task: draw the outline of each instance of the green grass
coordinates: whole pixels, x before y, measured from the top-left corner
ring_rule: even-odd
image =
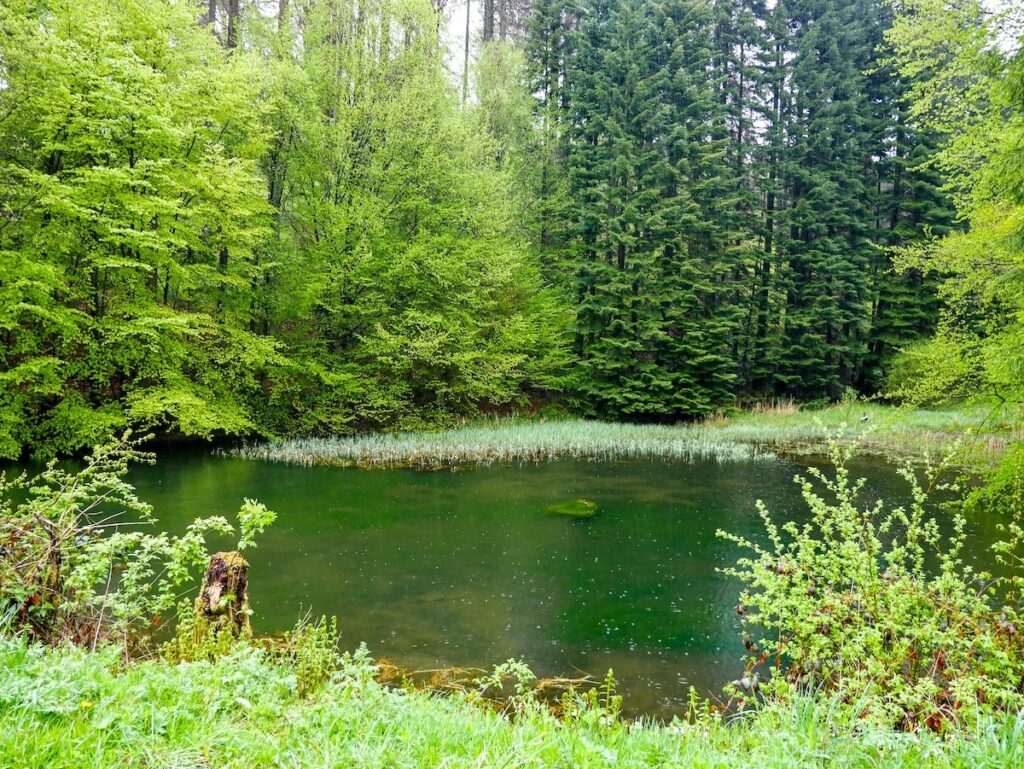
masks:
[[[743,412],[733,416],[713,419],[702,424],[701,429],[718,429],[723,439],[768,447],[787,453],[815,453],[821,450],[826,434],[842,429],[849,439],[857,441],[861,453],[883,456],[921,458],[926,455],[934,458],[954,450],[963,463],[986,463],[999,456],[1010,443],[1024,438],[1018,426],[1022,423],[990,405],[963,406],[929,409],[901,408],[870,403],[856,402],[836,405],[821,410],[803,410],[791,405]]]
[[[699,725],[638,723],[562,722],[539,710],[513,720],[462,697],[386,689],[366,677],[366,670],[350,664],[331,682],[304,699],[296,694],[294,672],[285,664],[270,661],[263,652],[244,646],[214,663],[125,662],[118,648],[92,653],[79,649],[50,650],[3,638],[0,642],[0,766],[9,769],[107,769],[111,767],[179,768],[255,767],[566,767],[640,767],[798,769],[805,767],[1012,767],[1024,763],[1024,716],[985,721],[968,735],[949,738],[838,724],[828,706],[805,700],[727,724],[716,721]]]
[[[986,463],[999,455],[1008,443],[1023,436],[1008,423],[993,419],[991,407],[955,407],[939,410],[912,410],[858,402],[811,411],[785,404],[714,418],[699,423],[670,426],[621,424],[575,419],[539,421],[509,419],[491,420],[453,430],[386,434],[380,433],[331,438],[310,438],[246,446],[234,452],[245,458],[309,465],[426,466],[545,460],[559,458],[606,460],[656,457],[682,461],[704,459],[726,462],[771,459],[778,453],[799,454],[821,452],[827,433],[845,427],[847,438],[858,441],[864,454],[918,458],[928,454],[934,457],[956,448],[963,463]],[[964,439],[984,427],[980,436]]]
[[[417,466],[547,460],[557,458],[608,460],[648,457],[661,457],[678,460],[708,459],[722,461],[746,461],[773,457],[753,444],[718,440],[715,431],[681,427],[611,423],[582,420],[530,421],[518,420],[496,420],[459,429],[431,432],[379,433],[323,439],[311,438],[243,447],[236,452],[241,457],[308,465]]]

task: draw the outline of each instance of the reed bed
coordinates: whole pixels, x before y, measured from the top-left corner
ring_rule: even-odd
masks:
[[[231,453],[249,459],[308,465],[380,467],[439,467],[460,465],[547,461],[562,458],[602,461],[649,458],[683,461],[743,462],[772,460],[779,456],[821,453],[828,435],[842,434],[844,440],[855,441],[863,454],[896,458],[936,458],[955,451],[960,465],[986,464],[996,459],[1011,442],[1024,440],[1014,422],[994,422],[988,409],[911,410],[866,403],[842,404],[819,410],[801,410],[789,401],[734,414],[714,416],[702,422],[669,426],[613,423],[576,419],[543,421],[519,419],[493,419],[451,430],[423,432],[377,433],[331,438],[309,438],[242,446]]]
[[[537,422],[505,421],[434,432],[376,433],[349,437],[311,438],[244,446],[233,452],[240,457],[304,465],[358,466],[418,466],[535,462],[564,458],[606,461],[637,458],[662,458],[678,461],[709,460],[724,462],[754,461],[774,458],[773,453],[753,444],[721,440],[716,428],[624,424],[579,420]]]

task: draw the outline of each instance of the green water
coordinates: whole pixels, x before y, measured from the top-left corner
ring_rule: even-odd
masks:
[[[714,694],[741,669],[742,647],[734,607],[739,586],[714,570],[738,556],[733,546],[714,536],[719,527],[759,540],[763,534],[754,501],[762,498],[781,521],[805,515],[792,476],[801,468],[788,461],[743,464],[567,461],[434,472],[295,467],[182,452],[165,456],[154,466],[136,467],[131,476],[142,498],[153,503],[163,527],[178,532],[197,515],[232,515],[245,496],[259,499],[279,513],[279,520],[250,555],[252,600],[256,633],[269,634],[290,628],[304,611],[337,615],[346,649],[365,641],[373,654],[415,671],[445,666],[484,667],[511,657],[524,658],[539,675],[600,676],[613,667],[630,712],[667,716],[682,709],[689,685]],[[906,499],[905,485],[883,464],[860,464],[856,469],[870,478],[869,492]],[[585,521],[543,513],[547,505],[580,497],[597,501],[597,515]],[[972,551],[983,555],[994,535],[993,522],[974,522]]]

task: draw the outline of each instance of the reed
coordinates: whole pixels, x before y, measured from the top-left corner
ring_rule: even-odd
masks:
[[[719,435],[717,430],[701,426],[668,426],[609,423],[585,420],[537,421],[501,420],[452,430],[431,432],[375,433],[348,437],[296,439],[284,442],[249,445],[236,450],[236,455],[246,458],[306,465],[361,466],[424,466],[545,461],[560,458],[567,458],[603,461],[636,458],[663,458],[673,460],[753,461],[773,458],[772,453],[752,443],[732,441]]]
[[[998,457],[1009,443],[1024,437],[1010,425],[993,422],[990,409],[911,410],[861,402],[842,404],[819,410],[804,410],[789,401],[781,401],[729,415],[719,414],[702,422],[669,426],[614,423],[577,419],[542,421],[516,418],[488,419],[456,429],[424,432],[374,433],[332,438],[306,438],[242,446],[231,453],[244,458],[304,465],[418,467],[546,461],[561,458],[604,461],[638,458],[660,458],[676,461],[742,462],[771,460],[781,454],[797,455],[821,452],[826,435],[844,427],[847,438],[858,443],[861,453],[893,457],[934,457],[956,449],[963,464],[987,463]]]

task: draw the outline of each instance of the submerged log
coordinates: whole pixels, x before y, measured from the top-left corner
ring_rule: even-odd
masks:
[[[252,634],[249,617],[250,613],[248,594],[248,563],[237,551],[214,553],[204,576],[195,607],[197,625],[216,636],[226,630],[235,638],[251,638]]]

